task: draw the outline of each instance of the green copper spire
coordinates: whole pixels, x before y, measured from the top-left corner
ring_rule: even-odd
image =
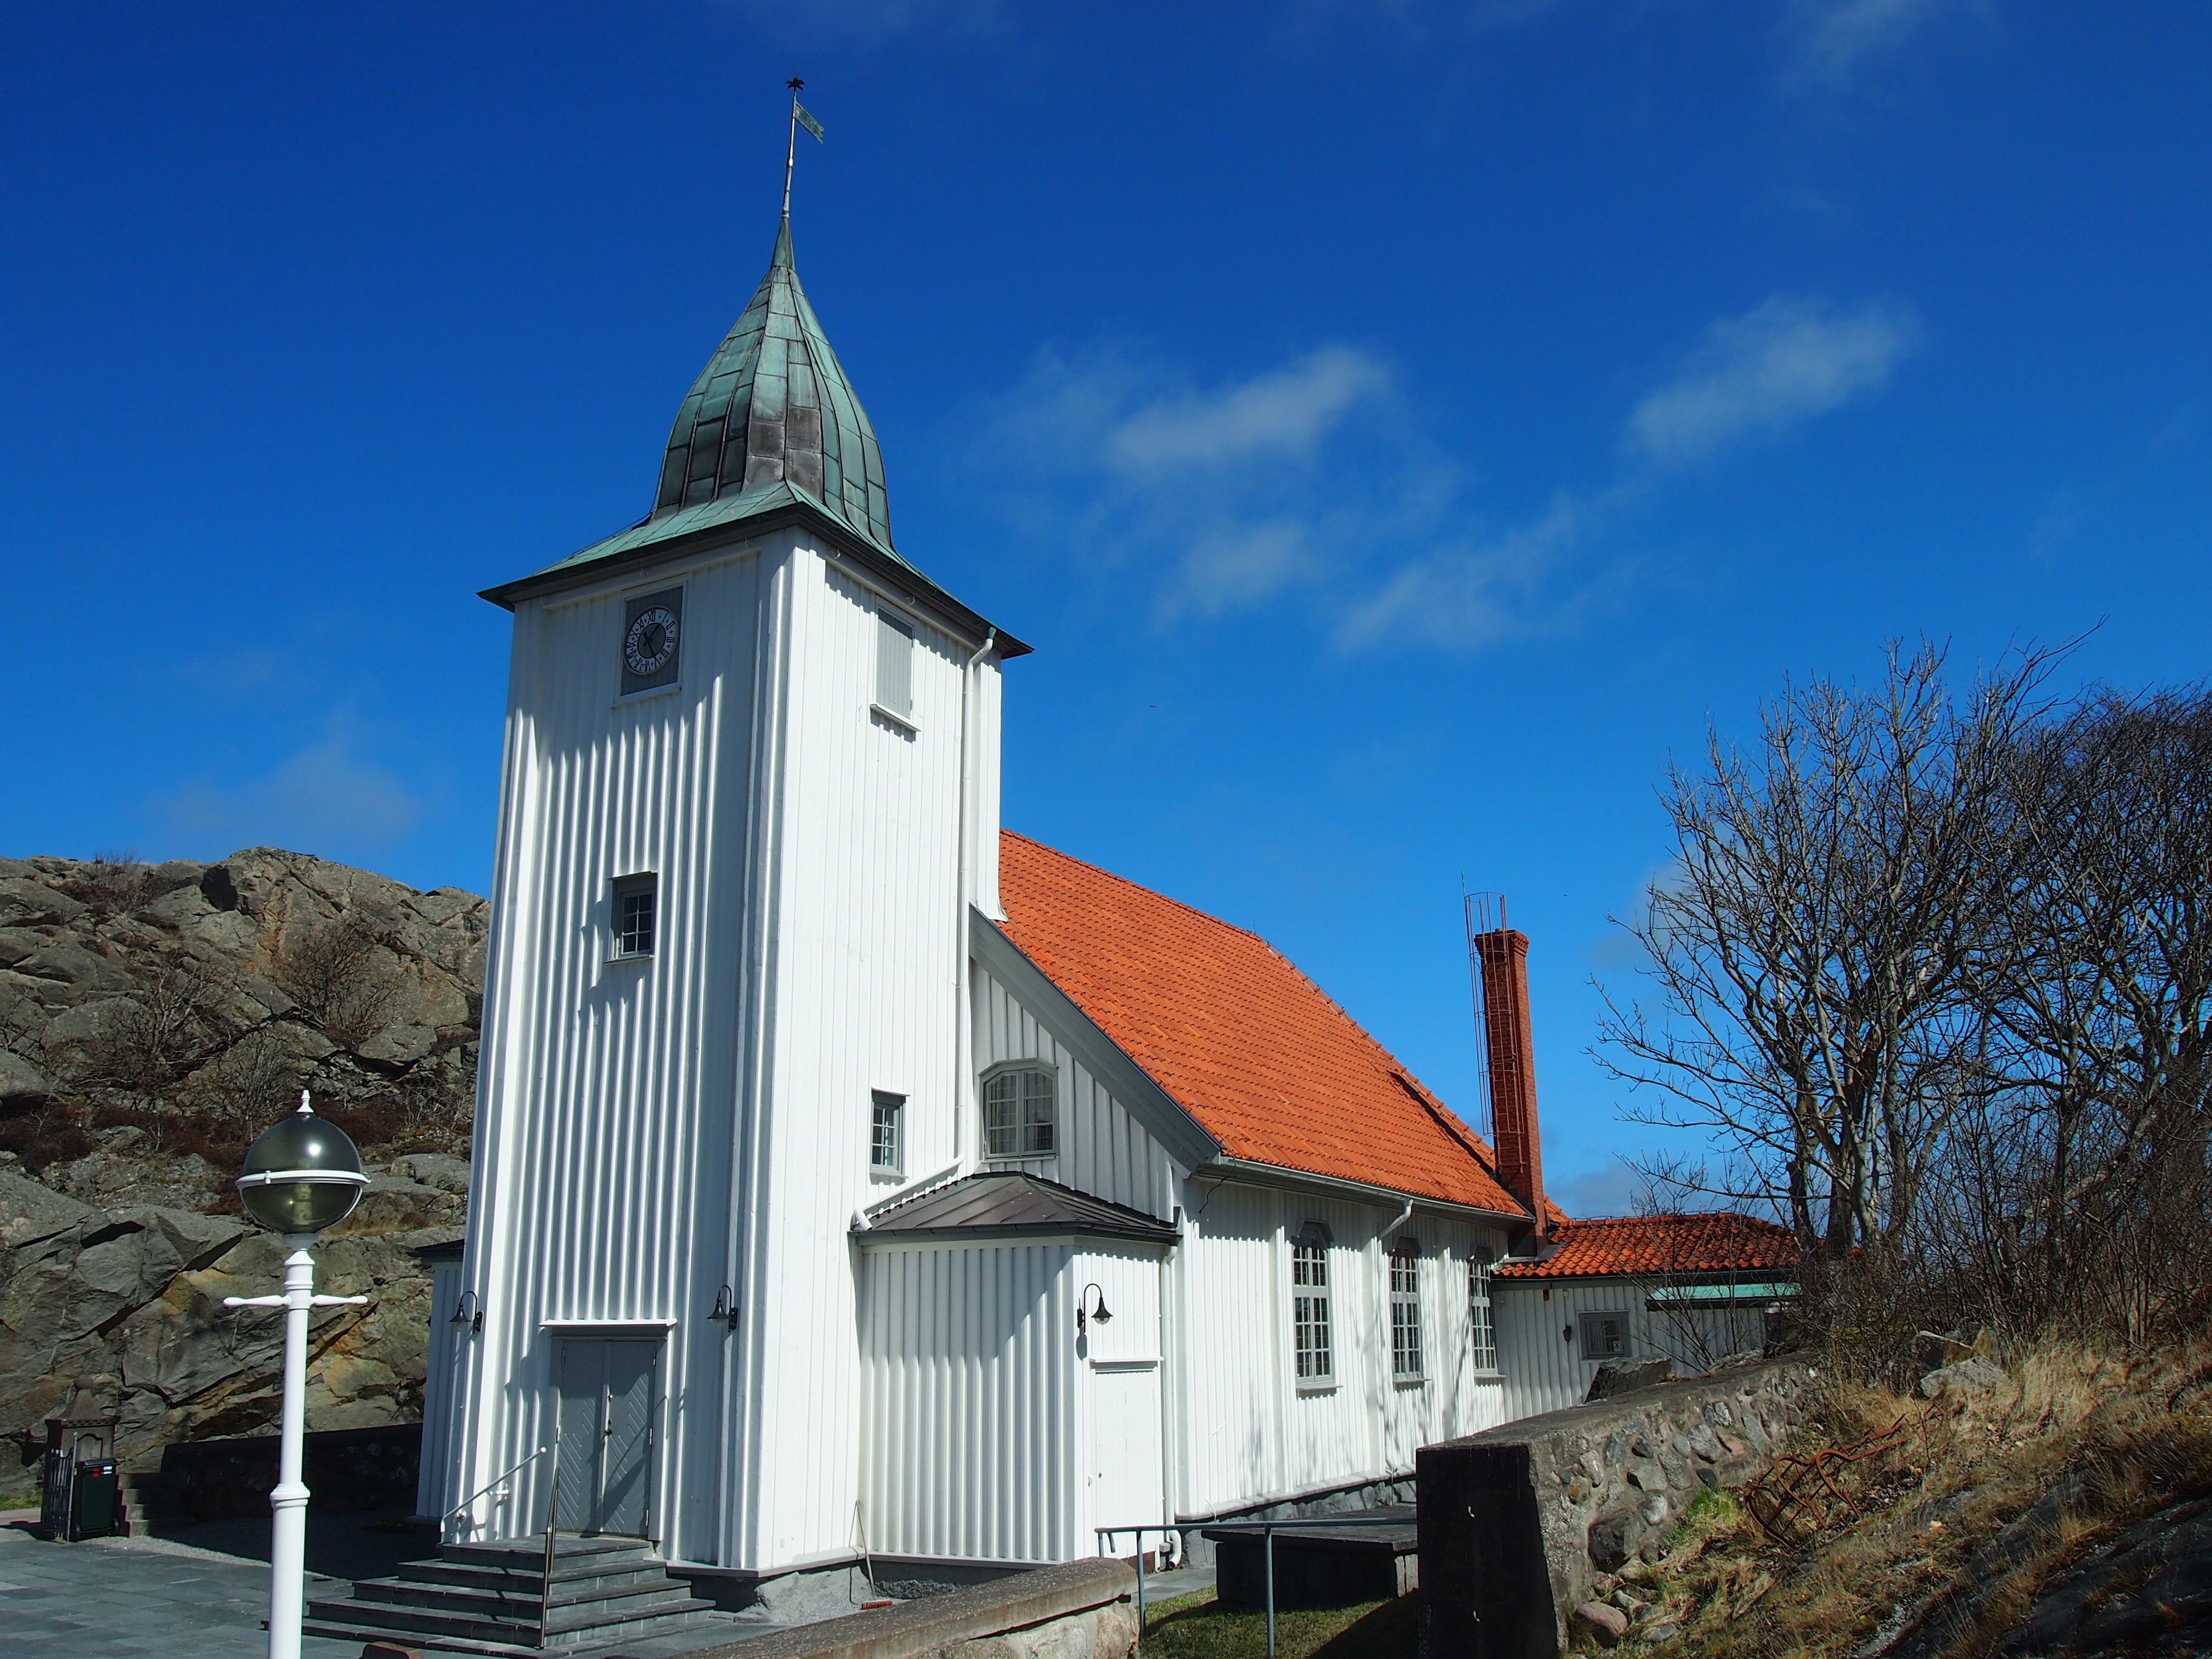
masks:
[[[696,380],[679,411],[669,440],[653,520],[780,482],[818,502],[837,519],[888,551],[892,547],[880,450],[868,418],[820,327],[796,275],[787,215],[780,225],[769,267],[746,309]]]

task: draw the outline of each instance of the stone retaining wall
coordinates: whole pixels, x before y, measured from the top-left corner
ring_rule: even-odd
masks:
[[[303,1478],[317,1513],[411,1508],[416,1492],[421,1446],[420,1424],[389,1427],[307,1432],[303,1439]],[[265,1515],[278,1474],[281,1440],[272,1436],[202,1441],[170,1445],[163,1449],[160,1473],[175,1505],[193,1522]]]
[[[1801,1358],[1744,1366],[1515,1422],[1482,1434],[1421,1449],[1417,1461],[1423,1659],[1550,1659],[1567,1645],[1569,1616],[1592,1595],[1592,1581],[1640,1553],[1656,1553],[1700,1491],[1742,1486],[1761,1475],[1802,1419],[1816,1376]]]
[[[1135,1573],[1128,1564],[1108,1559],[1091,1559],[1038,1569],[958,1591],[704,1650],[690,1659],[1128,1659],[1136,1649]]]

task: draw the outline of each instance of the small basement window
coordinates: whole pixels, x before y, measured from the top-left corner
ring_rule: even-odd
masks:
[[[870,1168],[872,1174],[898,1175],[902,1171],[902,1111],[906,1097],[883,1091],[872,1091],[872,1097],[870,1144]]]
[[[1627,1357],[1630,1346],[1629,1315],[1626,1312],[1598,1312],[1585,1314],[1580,1318],[1581,1358],[1599,1361]]]
[[[985,1080],[982,1111],[984,1156],[990,1159],[1048,1158],[1055,1154],[1056,1076],[1053,1070],[1039,1066],[1016,1066],[994,1071]]]
[[[1392,1371],[1395,1381],[1418,1381],[1424,1376],[1419,1278],[1419,1241],[1402,1236],[1393,1242],[1388,1260],[1391,1327]]]
[[[618,960],[652,957],[655,951],[658,933],[657,876],[649,872],[618,878],[612,884],[612,903],[615,956]]]

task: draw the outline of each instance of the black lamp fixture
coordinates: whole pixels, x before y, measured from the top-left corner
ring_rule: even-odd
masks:
[[[1079,1298],[1077,1318],[1079,1337],[1086,1330],[1086,1309],[1089,1304],[1091,1291],[1098,1291],[1096,1307],[1087,1316],[1089,1322],[1102,1325],[1110,1322],[1113,1317],[1106,1304],[1102,1289],[1095,1281],[1086,1285]]]
[[[458,1300],[449,1322],[455,1328],[464,1330],[471,1334],[481,1334],[483,1323],[483,1311],[481,1299],[473,1290],[465,1290]]]
[[[356,1147],[343,1132],[313,1113],[309,1091],[302,1090],[297,1111],[263,1133],[249,1149],[236,1187],[244,1208],[260,1224],[288,1237],[313,1236],[340,1223],[354,1210],[368,1182]]]
[[[1574,1335],[1574,1328],[1571,1324],[1563,1328],[1563,1341],[1571,1342]]]
[[[731,1286],[724,1283],[720,1287],[715,1304],[708,1316],[717,1322],[724,1323],[732,1333],[738,1329],[740,1316],[738,1304]]]

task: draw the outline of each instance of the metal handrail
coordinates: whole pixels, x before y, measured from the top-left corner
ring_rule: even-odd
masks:
[[[1181,1526],[1162,1523],[1147,1523],[1132,1527],[1098,1527],[1094,1528],[1095,1534],[1105,1540],[1100,1547],[1102,1556],[1109,1547],[1111,1537],[1122,1533],[1133,1534],[1136,1540],[1137,1606],[1139,1623],[1138,1642],[1140,1646],[1146,1628],[1145,1556],[1142,1536],[1148,1532],[1167,1533],[1184,1530]]]
[[[458,1504],[440,1516],[440,1526],[441,1534],[446,1524],[462,1514],[472,1504],[476,1498],[491,1492],[537,1458],[554,1449],[553,1446],[550,1444],[539,1448],[465,1498]]]

